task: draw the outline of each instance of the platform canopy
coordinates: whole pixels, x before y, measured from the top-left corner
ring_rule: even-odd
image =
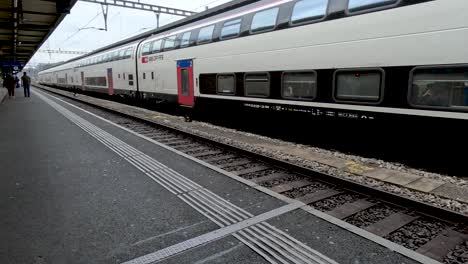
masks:
[[[51,34],[69,12],[77,0],[2,0],[0,3],[0,66],[3,71],[20,71],[41,45]]]

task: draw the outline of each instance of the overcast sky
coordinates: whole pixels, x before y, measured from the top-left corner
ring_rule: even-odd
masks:
[[[101,5],[85,2],[78,1],[59,26],[44,44],[42,45],[41,50],[45,50],[49,49],[54,50],[83,51],[88,52],[104,46],[151,29],[156,28],[156,15],[152,12],[109,6],[108,13],[108,31],[97,30],[92,28],[104,28],[104,22]],[[140,2],[199,12],[204,10],[206,6],[213,7],[230,1],[228,0],[141,0]],[[37,52],[30,61],[28,66],[33,66],[39,63],[51,63],[70,59],[77,55],[51,54]],[[161,14],[160,21],[161,26],[182,18],[183,17]]]

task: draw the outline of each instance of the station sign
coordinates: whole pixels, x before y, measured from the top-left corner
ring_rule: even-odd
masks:
[[[5,67],[23,67],[24,65],[23,63],[19,62],[2,62],[2,66]]]

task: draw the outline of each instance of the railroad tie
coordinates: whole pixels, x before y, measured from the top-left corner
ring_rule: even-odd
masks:
[[[278,185],[274,186],[270,188],[271,190],[276,192],[281,193],[292,190],[296,188],[300,188],[311,184],[311,182],[307,180],[299,180],[295,181]]]
[[[301,197],[297,198],[296,199],[306,204],[308,204],[316,202],[320,200],[322,200],[338,194],[343,192],[331,189],[326,189],[324,190],[319,190],[315,192],[307,194]]]
[[[226,154],[228,155],[221,155],[219,156],[213,157],[206,159],[202,159],[206,162],[213,162],[223,160],[225,160],[236,157],[237,156],[230,154]]]
[[[354,203],[344,204],[333,209],[327,212],[327,214],[339,219],[343,219],[369,208],[375,205],[375,204],[365,199],[361,199],[359,200],[352,202]]]
[[[243,169],[236,171],[232,171],[233,174],[240,175],[245,174],[252,173],[264,170],[268,168],[268,167],[262,165],[260,166],[256,166],[244,169]]]
[[[288,177],[288,174],[281,172],[278,172],[274,173],[256,178],[251,179],[252,182],[259,184],[265,182],[271,181],[283,178]]]
[[[241,159],[243,160],[239,160],[228,163],[222,164],[218,164],[217,167],[224,169],[229,167],[245,165],[250,163],[252,162],[246,159]]]
[[[447,228],[438,235],[433,239],[416,250],[417,252],[432,258],[439,261],[443,261],[444,258],[450,250],[451,250],[457,245],[468,239],[468,235],[461,233],[456,231],[451,228]]]
[[[203,152],[192,154],[191,156],[198,158],[199,157],[211,155],[214,155],[222,153],[222,152],[218,150],[214,150],[212,151]]]
[[[364,228],[366,230],[370,232],[379,236],[383,237],[387,235],[420,217],[416,216],[412,216],[401,212],[397,212],[379,221]]]

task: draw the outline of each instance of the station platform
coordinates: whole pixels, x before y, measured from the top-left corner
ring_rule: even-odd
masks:
[[[210,168],[95,116],[34,88],[31,98],[18,97],[13,100],[7,99],[0,106],[0,238],[0,263],[211,263],[418,263],[437,263],[418,254],[392,249],[315,215],[300,202],[288,201],[260,191]]]

